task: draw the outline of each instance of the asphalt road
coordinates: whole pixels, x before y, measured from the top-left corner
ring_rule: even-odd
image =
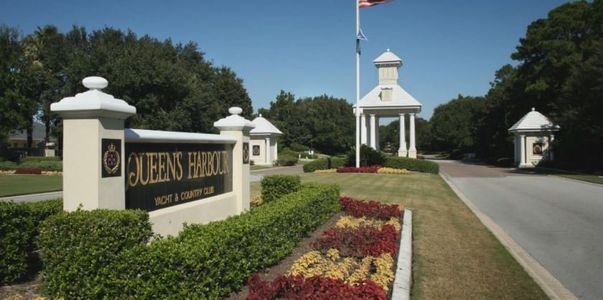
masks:
[[[526,174],[510,169],[493,168],[488,166],[439,161],[441,172],[482,212],[486,214],[568,289],[580,299],[603,299],[603,185],[591,184],[553,176]]]

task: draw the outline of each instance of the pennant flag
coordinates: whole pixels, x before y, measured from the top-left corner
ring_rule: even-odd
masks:
[[[358,40],[362,40],[366,41],[368,40],[364,34],[362,30],[363,29],[359,29],[359,32],[357,34],[357,38]]]
[[[358,0],[358,4],[360,8],[364,8],[387,3],[391,1],[392,0]]]

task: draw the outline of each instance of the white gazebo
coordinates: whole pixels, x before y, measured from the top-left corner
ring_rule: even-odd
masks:
[[[251,159],[255,165],[272,165],[278,158],[278,146],[277,139],[279,135],[282,135],[282,132],[260,114],[260,115],[251,122],[255,125],[255,128],[250,131]]]
[[[398,71],[402,64],[401,59],[388,49],[373,61],[378,70],[379,78],[379,84],[374,88],[359,101],[360,114],[360,120],[361,144],[368,145],[377,151],[379,148],[379,117],[395,117],[399,118],[400,124],[400,143],[398,151],[398,156],[405,157],[416,158],[417,151],[415,141],[415,115],[421,111],[421,104],[398,84]],[[409,147],[407,148],[405,129],[405,116],[409,114]]]
[[[507,130],[514,135],[514,152],[515,162],[521,168],[527,168],[536,166],[541,161],[553,160],[554,157],[551,145],[554,139],[554,132],[559,131],[559,126],[554,124],[545,116],[534,109],[529,112]]]

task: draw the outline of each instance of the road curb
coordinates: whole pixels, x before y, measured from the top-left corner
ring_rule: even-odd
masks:
[[[0,202],[6,202],[10,201],[17,202],[35,202],[49,200],[57,199],[63,197],[62,191],[53,191],[49,192],[30,194],[18,195],[2,197],[0,198]]]
[[[395,277],[392,292],[392,300],[406,300],[410,299],[411,286],[412,250],[412,211],[405,209],[404,212],[402,230]]]
[[[524,269],[542,289],[548,297],[555,300],[558,299],[560,300],[565,299],[569,300],[578,298],[570,291],[525,250],[518,244],[499,226],[488,216],[475,207],[471,201],[448,179],[446,175],[439,173],[440,176],[463,202],[494,235]]]

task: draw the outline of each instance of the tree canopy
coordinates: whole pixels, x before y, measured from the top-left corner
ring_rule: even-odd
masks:
[[[331,154],[345,153],[353,146],[355,129],[354,122],[355,118],[352,109],[352,105],[342,99],[331,97],[326,95],[303,98],[295,100],[295,96],[289,92],[282,91],[271,104],[269,109],[260,109],[259,113],[268,119],[284,133],[280,139],[281,144],[290,147],[294,145],[301,145],[309,147],[322,153]]]
[[[128,126],[150,129],[201,132],[213,131],[213,122],[224,116],[230,106],[242,106],[244,116],[250,117],[252,113],[252,104],[240,78],[228,67],[216,67],[206,60],[195,43],[173,43],[170,39],[162,41],[146,35],[139,37],[134,32],[108,28],[88,32],[82,27],[74,27],[66,33],[60,33],[55,26],[40,27],[34,32],[22,38],[14,28],[2,26],[0,30],[0,121],[0,137],[5,137],[9,129],[25,129],[30,131],[34,120],[45,122],[47,131],[54,129],[60,134],[59,120],[49,109],[51,103],[85,90],[80,82],[84,77],[94,75],[105,77],[109,82],[106,92],[123,99],[137,108],[137,115],[127,120]]]
[[[550,118],[561,127],[555,145],[557,159],[562,163],[572,167],[595,169],[603,168],[603,121],[600,115],[603,110],[603,102],[601,98],[603,90],[603,1],[596,0],[591,2],[580,1],[564,4],[552,10],[546,18],[534,21],[528,27],[526,36],[521,39],[516,51],[511,56],[520,63],[516,67],[504,66],[496,73],[496,77],[486,97],[486,108],[481,118],[479,136],[481,154],[486,157],[512,156],[512,140],[506,130],[533,107]]]

